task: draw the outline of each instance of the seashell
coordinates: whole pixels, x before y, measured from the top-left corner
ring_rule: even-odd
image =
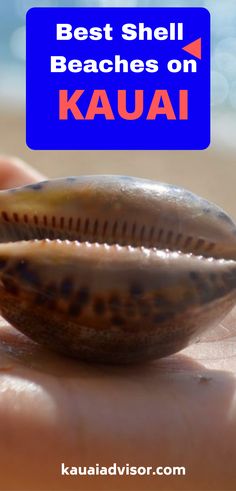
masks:
[[[236,227],[232,220],[218,207],[186,190],[171,185],[125,176],[103,176],[99,175],[55,179],[0,192],[0,312],[11,324],[34,340],[54,350],[83,360],[112,363],[127,363],[164,357],[180,350],[196,339],[200,333],[220,322],[236,302]]]

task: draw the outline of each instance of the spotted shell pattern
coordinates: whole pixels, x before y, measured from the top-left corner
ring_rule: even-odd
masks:
[[[166,184],[125,176],[103,176],[99,175],[57,179],[0,192],[0,313],[18,329],[34,340],[58,352],[88,361],[110,363],[128,363],[159,358],[178,351],[198,337],[200,333],[220,322],[236,302],[236,228],[229,216],[217,206],[183,189]]]

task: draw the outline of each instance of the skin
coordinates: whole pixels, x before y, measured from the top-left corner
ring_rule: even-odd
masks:
[[[87,365],[56,355],[37,345],[2,320],[0,335],[0,388],[1,394],[0,417],[0,488],[7,490],[100,490],[206,490],[233,490],[235,485],[236,425],[236,309],[224,321],[202,341],[171,357],[150,363],[126,367]],[[112,478],[59,477],[60,462],[70,465],[93,465],[98,462],[102,465],[110,465],[114,462],[133,465],[185,465],[187,470],[186,477]],[[6,159],[0,167],[0,183],[2,188],[38,181],[43,176],[35,176],[35,171],[21,163]]]

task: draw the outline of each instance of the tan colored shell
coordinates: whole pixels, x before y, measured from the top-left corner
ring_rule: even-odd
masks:
[[[57,351],[86,360],[115,363],[124,363],[166,356],[183,348],[204,330],[220,321],[236,302],[236,228],[231,219],[219,208],[185,190],[164,184],[123,176],[85,176],[77,178],[59,179],[0,193],[0,306],[2,315],[20,330],[35,340]]]

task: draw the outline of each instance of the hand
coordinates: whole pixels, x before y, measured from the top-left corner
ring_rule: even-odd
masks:
[[[54,354],[34,343],[2,320],[0,331],[0,489],[9,490],[135,490],[196,490],[235,490],[236,424],[236,308],[219,327],[210,333],[206,339],[173,356],[147,364],[123,367],[88,365]],[[186,466],[186,476],[115,477],[60,477],[60,468],[62,461],[67,466],[93,466],[97,463],[108,466],[115,462],[121,466],[127,464],[139,466]],[[45,177],[16,159],[1,159],[0,164],[0,188],[11,187],[37,181]]]

